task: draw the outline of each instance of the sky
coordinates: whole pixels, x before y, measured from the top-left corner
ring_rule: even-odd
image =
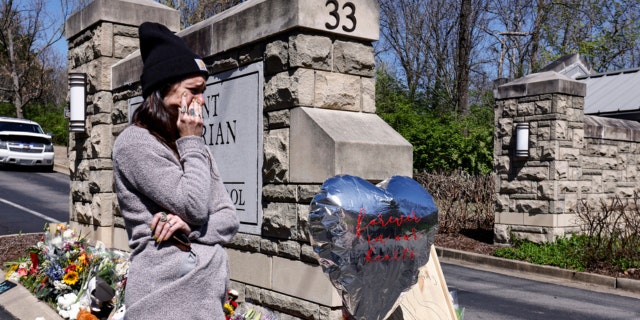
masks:
[[[56,17],[55,21],[61,21],[64,19],[62,9],[60,6],[61,4],[59,0],[46,0],[47,12]],[[67,56],[68,46],[66,38],[63,37],[54,44],[54,50],[58,52],[65,57]],[[25,0],[21,0],[21,2]]]

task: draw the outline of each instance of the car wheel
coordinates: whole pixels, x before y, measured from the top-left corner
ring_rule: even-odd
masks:
[[[45,166],[43,167],[43,171],[46,172],[53,172],[54,170],[54,164],[50,164],[52,165]]]

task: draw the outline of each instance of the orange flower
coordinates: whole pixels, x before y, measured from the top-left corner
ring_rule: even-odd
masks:
[[[77,315],[77,320],[99,320],[98,318],[89,311],[85,309],[80,309],[80,310]]]
[[[79,279],[79,276],[77,272],[75,271],[70,271],[66,273],[63,278],[63,282],[67,284],[68,285],[73,285],[77,283]]]
[[[88,265],[88,259],[86,251],[83,251],[80,255],[77,260],[83,265]]]

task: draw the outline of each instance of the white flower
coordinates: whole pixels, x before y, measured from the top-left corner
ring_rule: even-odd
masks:
[[[62,295],[57,298],[57,304],[59,308],[67,309],[68,308],[76,301],[77,297],[78,296],[74,293],[69,293]]]
[[[57,310],[59,315],[64,318],[74,320],[77,318],[77,315],[81,308],[89,308],[81,301],[76,301],[79,300],[75,293],[68,293],[63,295],[58,296],[57,301]]]
[[[6,281],[7,280],[14,282],[19,282],[20,278],[20,276],[18,272],[13,272],[7,277]]]
[[[57,248],[61,248],[63,242],[61,238],[59,237],[53,237],[55,238],[51,239],[50,244]]]
[[[116,276],[121,277],[127,274],[129,267],[129,262],[128,260],[117,264],[115,267]]]
[[[69,238],[73,238],[74,237],[74,233],[73,229],[68,229],[63,232],[63,237],[69,239]]]
[[[105,250],[106,247],[104,243],[98,240],[97,239],[95,246],[94,246],[96,250]]]
[[[59,291],[63,291],[71,289],[72,288],[63,282],[64,281],[57,280],[55,282],[54,280],[54,285],[55,289]]]

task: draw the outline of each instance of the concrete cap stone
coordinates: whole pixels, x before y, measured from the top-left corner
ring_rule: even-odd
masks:
[[[328,178],[341,174],[348,174],[372,181],[380,181],[395,175],[413,176],[413,149],[411,144],[385,122],[375,114],[352,112],[315,108],[300,107],[291,110],[290,149],[290,183],[322,183]]]
[[[65,37],[68,41],[91,26],[101,21],[105,21],[135,26],[138,26],[144,22],[149,21],[161,23],[167,26],[172,31],[180,31],[180,16],[179,11],[158,3],[152,0],[94,0],[81,10],[70,16],[65,23]]]
[[[338,35],[343,38],[350,38],[365,41],[375,41],[379,39],[379,6],[376,0],[352,0],[348,6],[342,6],[336,9],[332,4],[324,1],[294,0],[257,0],[244,2],[185,29],[177,33],[194,52],[204,58],[210,57],[242,46],[297,29],[303,29],[330,34]],[[113,76],[112,88],[133,83],[139,80],[142,62],[138,50],[113,66],[112,72]],[[339,16],[339,22],[335,28],[336,22],[335,13]],[[351,10],[356,10],[353,17]]]
[[[640,123],[633,120],[629,120],[586,115],[584,118],[584,127],[585,137],[600,139],[605,139],[623,141],[629,141],[640,142]]]
[[[495,99],[498,100],[546,94],[557,93],[584,97],[586,94],[586,84],[572,79],[568,77],[553,71],[544,72],[531,74],[507,83],[498,87],[495,94]]]

